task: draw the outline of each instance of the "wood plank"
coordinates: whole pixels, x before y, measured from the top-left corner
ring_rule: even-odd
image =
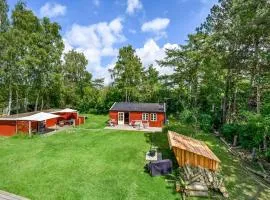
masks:
[[[0,200],[30,200],[24,197],[19,196],[5,191],[0,190]]]

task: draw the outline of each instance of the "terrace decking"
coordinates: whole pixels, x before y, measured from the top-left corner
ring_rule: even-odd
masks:
[[[162,128],[158,127],[154,127],[142,128],[143,127],[139,128],[137,127],[135,128],[131,126],[127,125],[119,125],[115,126],[111,126],[113,127],[109,126],[104,128],[105,129],[120,130],[135,131],[150,132],[162,132]]]
[[[30,200],[28,199],[24,197],[23,197],[10,193],[0,190],[0,200]]]

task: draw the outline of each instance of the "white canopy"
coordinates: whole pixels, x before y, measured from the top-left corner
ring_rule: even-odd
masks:
[[[20,118],[17,120],[33,121],[44,121],[50,119],[57,118],[60,116],[49,113],[39,112],[41,113],[36,113],[36,114],[25,117]]]
[[[53,112],[54,113],[73,113],[78,111],[73,109],[67,108],[64,109],[59,111]]]

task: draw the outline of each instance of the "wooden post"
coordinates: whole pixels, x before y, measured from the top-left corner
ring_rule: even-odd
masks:
[[[255,160],[256,158],[256,148],[252,148],[252,160]]]
[[[31,130],[32,132],[31,127],[31,121],[29,121],[29,135],[31,138],[32,135],[32,133]]]
[[[235,134],[233,141],[233,145],[234,147],[237,146],[237,140],[238,136],[236,135]]]
[[[18,129],[17,125],[18,121],[16,119],[16,135],[18,131]]]

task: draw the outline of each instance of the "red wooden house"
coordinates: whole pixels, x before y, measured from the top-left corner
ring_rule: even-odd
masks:
[[[141,121],[142,123],[147,124],[151,127],[161,127],[164,125],[166,118],[166,107],[165,103],[140,103],[120,102],[115,102],[110,109],[109,112],[110,119],[119,125],[125,125],[123,124],[131,125],[135,122],[137,121]]]

